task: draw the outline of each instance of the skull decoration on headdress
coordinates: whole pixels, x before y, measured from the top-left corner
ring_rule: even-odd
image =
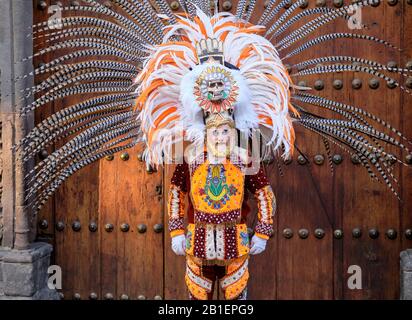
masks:
[[[199,76],[196,81],[194,89],[194,94],[196,97],[196,101],[201,109],[204,111],[205,115],[224,112],[229,110],[233,110],[235,104],[237,100],[239,89],[230,69],[224,67],[223,43],[219,40],[207,38],[209,39],[203,39],[196,45],[199,62],[200,64],[204,65],[204,69]]]

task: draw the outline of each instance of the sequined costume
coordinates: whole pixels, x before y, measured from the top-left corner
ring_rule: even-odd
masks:
[[[186,247],[187,270],[185,280],[190,293],[197,299],[206,299],[211,293],[213,282],[203,274],[202,268],[208,266],[206,274],[215,274],[209,270],[217,266],[223,266],[224,271],[217,269],[220,274],[220,284],[225,293],[225,299],[235,299],[245,290],[249,276],[248,269],[249,237],[246,218],[250,211],[247,190],[254,196],[258,206],[258,222],[255,228],[255,234],[262,238],[267,240],[272,232],[275,203],[274,195],[262,167],[253,175],[244,175],[241,168],[246,165],[238,158],[232,159],[223,164],[212,164],[206,159],[199,164],[182,164],[178,165],[172,177],[168,203],[169,221],[169,229],[172,237],[184,233],[185,197],[188,196]]]

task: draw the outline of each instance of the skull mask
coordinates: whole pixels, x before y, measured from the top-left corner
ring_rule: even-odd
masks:
[[[208,93],[208,100],[213,101],[219,101],[225,99],[227,96],[224,90],[224,83],[221,79],[217,79],[215,80],[209,80],[208,85],[207,91]]]

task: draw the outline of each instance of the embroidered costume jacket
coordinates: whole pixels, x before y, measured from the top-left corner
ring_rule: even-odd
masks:
[[[185,209],[185,196],[189,194],[187,213],[188,222],[186,236],[186,254],[201,261],[205,264],[214,264],[227,265],[231,260],[249,254],[249,237],[246,224],[246,218],[250,211],[247,190],[255,197],[258,207],[258,222],[255,228],[255,234],[264,239],[268,239],[272,232],[275,203],[274,195],[262,167],[254,175],[244,175],[245,166],[241,161],[230,159],[221,164],[211,164],[207,159],[200,164],[195,161],[190,164],[185,163],[177,165],[171,181],[168,204],[169,222],[169,229],[172,237],[185,233],[184,223]]]

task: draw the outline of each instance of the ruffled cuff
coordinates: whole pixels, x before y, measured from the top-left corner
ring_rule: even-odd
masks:
[[[179,235],[184,234],[184,218],[182,217],[175,219],[170,219],[169,222],[169,230],[171,237],[173,237]]]
[[[255,228],[255,235],[256,235],[263,239],[268,240],[271,235],[272,235],[273,231],[273,225],[262,222],[258,222]]]

